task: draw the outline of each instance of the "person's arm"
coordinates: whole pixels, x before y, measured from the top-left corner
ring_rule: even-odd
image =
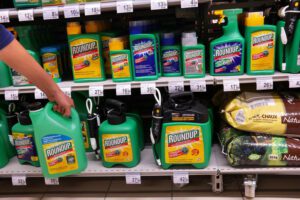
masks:
[[[18,41],[14,39],[13,41],[9,43],[6,47],[0,50],[0,60],[4,61],[7,65],[23,75],[28,78],[28,80],[34,84],[46,94],[49,100],[58,104],[53,108],[57,111],[61,113],[65,116],[69,116],[71,111],[71,107],[74,106],[73,100],[63,93],[56,83],[53,80],[43,69],[39,64],[23,47]]]

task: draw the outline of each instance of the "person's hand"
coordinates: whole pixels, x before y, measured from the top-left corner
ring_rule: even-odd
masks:
[[[68,117],[71,115],[71,108],[74,107],[74,103],[73,100],[61,91],[57,92],[53,98],[54,99],[48,99],[51,101],[56,103],[53,108],[56,111],[62,114],[63,116]]]

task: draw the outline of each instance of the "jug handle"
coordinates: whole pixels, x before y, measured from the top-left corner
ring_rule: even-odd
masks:
[[[79,116],[76,110],[74,110],[76,109],[72,107],[71,109],[71,113],[70,117],[66,117],[56,111],[53,110],[53,108],[55,104],[56,103],[50,102],[46,105],[45,109],[47,113],[48,112],[51,112],[56,115],[60,117],[63,120],[69,120],[80,121]]]

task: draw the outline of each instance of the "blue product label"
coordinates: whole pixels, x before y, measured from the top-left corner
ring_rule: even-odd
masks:
[[[180,52],[177,50],[164,50],[162,51],[163,73],[180,73],[180,64],[179,66]]]
[[[36,149],[33,137],[33,135],[26,135],[22,133],[15,133],[15,132],[11,135],[13,135],[14,143],[17,153],[17,157],[22,160],[27,161],[33,162],[38,161],[38,158]]]
[[[213,53],[213,62],[214,72],[217,74],[228,73],[232,73],[241,72],[242,52],[243,46],[242,48],[242,43],[238,42],[228,42],[226,43],[225,43],[214,46]]]
[[[135,76],[137,77],[152,76],[156,75],[156,65],[155,52],[154,48],[156,48],[156,44],[154,44],[154,41],[150,39],[137,39],[132,42],[134,63],[134,68]]]

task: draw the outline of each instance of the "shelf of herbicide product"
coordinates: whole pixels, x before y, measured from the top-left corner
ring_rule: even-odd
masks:
[[[153,155],[151,146],[146,146],[146,148],[142,151],[141,156],[141,160],[139,164],[133,168],[117,167],[110,168],[106,168],[102,166],[101,161],[95,159],[94,153],[88,153],[87,155],[89,160],[88,165],[85,171],[80,174],[73,176],[82,177],[104,177],[117,176],[121,177],[126,175],[128,173],[140,173],[141,176],[172,176],[176,172],[187,172],[191,175],[216,175],[218,171],[217,164],[214,154],[212,154],[209,165],[206,169],[196,169],[192,167],[178,168],[173,168],[165,170],[158,166],[155,161]],[[10,160],[8,165],[0,170],[0,177],[10,177],[13,175],[24,175],[27,177],[42,177],[42,173],[40,168],[35,167],[26,165],[20,165],[16,157]]]

